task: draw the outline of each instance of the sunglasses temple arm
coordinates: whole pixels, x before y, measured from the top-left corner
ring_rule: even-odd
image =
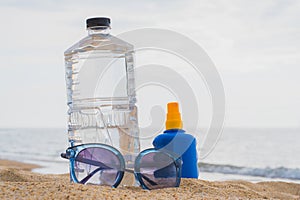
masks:
[[[80,181],[81,184],[85,184],[94,174],[101,170],[102,170],[104,169],[100,167],[96,169],[90,173],[90,174]]]
[[[149,183],[152,185],[157,185],[157,183],[151,180],[151,179],[144,175],[140,173],[143,178]],[[124,169],[125,172],[128,172],[134,174],[134,170],[128,169]]]
[[[140,175],[148,182],[152,185],[159,185],[157,183],[153,181],[149,178],[146,176],[142,174]],[[162,169],[159,169],[155,171],[154,172],[154,173],[158,172],[158,171]],[[169,166],[164,167],[166,168],[167,167]],[[164,169],[163,167],[162,170],[163,169]]]
[[[112,169],[114,168],[110,167],[99,161],[96,161],[84,158],[77,157],[76,160],[77,161],[87,164],[88,164],[92,165],[97,166],[102,169]]]
[[[151,180],[151,179],[146,176],[142,174],[141,175],[146,181],[152,185],[159,185],[157,183]]]
[[[82,162],[83,163],[92,165],[97,166],[101,166],[101,169],[111,169],[113,168],[109,167],[103,163],[101,162],[88,159],[84,158],[76,157],[76,161]],[[69,159],[66,154],[67,153],[61,153],[61,157],[67,159]]]
[[[102,168],[100,167],[96,169],[90,173],[90,174],[80,181],[81,184],[85,184],[91,177],[99,171],[102,170],[109,169],[107,168]],[[133,171],[128,169],[127,171],[126,169],[124,170],[131,173],[135,173]],[[111,169],[113,168],[108,168]]]

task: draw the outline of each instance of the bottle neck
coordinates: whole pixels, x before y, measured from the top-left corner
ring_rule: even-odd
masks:
[[[87,28],[88,34],[89,35],[94,35],[101,34],[106,35],[110,34],[110,30],[112,29],[108,26],[98,26],[94,27],[91,27]]]
[[[164,133],[173,133],[177,134],[178,133],[185,133],[185,130],[181,129],[168,129],[163,132]]]

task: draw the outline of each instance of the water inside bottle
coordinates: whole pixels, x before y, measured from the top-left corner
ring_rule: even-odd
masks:
[[[139,134],[135,93],[134,77],[133,46],[107,33],[107,29],[92,30],[89,35],[74,45],[65,52],[66,74],[68,104],[69,108],[68,133],[69,141],[71,146],[80,144],[91,143],[102,143],[110,145],[118,149],[124,157],[126,162],[126,167],[133,168],[136,155],[140,152]],[[128,185],[132,185],[132,176],[127,183],[122,183]]]

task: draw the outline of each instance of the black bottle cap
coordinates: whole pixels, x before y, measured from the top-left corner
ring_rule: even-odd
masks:
[[[102,17],[97,17],[93,18],[90,18],[86,20],[86,24],[87,28],[92,27],[102,26],[106,26],[109,27],[110,25],[110,18]]]

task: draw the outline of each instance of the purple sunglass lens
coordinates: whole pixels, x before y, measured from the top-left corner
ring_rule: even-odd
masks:
[[[150,189],[154,189],[170,187],[175,187],[177,183],[178,175],[177,169],[175,164],[173,160],[168,154],[161,152],[151,152],[142,157],[140,161],[140,171],[142,179],[145,185]]]
[[[87,148],[81,151],[78,155],[75,160],[75,168],[74,168],[77,180],[81,183],[85,184],[89,184],[106,185],[112,186],[116,183],[118,175],[121,169],[121,162],[117,155],[109,150],[103,148],[97,147],[93,147],[91,148]]]

